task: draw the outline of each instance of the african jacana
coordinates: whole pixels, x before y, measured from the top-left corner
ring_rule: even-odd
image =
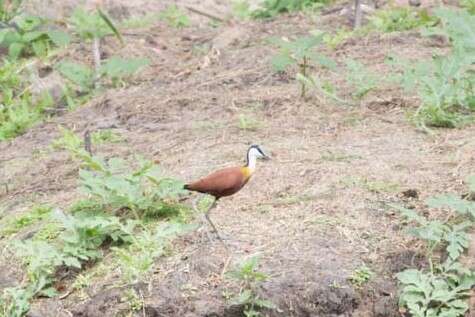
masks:
[[[213,203],[205,214],[205,217],[213,229],[218,238],[221,239],[215,226],[210,219],[208,213],[215,207],[218,200],[222,197],[233,195],[239,191],[250,179],[255,169],[257,159],[270,159],[258,145],[251,145],[247,152],[247,162],[245,166],[235,167],[231,167],[218,170],[199,180],[185,185],[184,189],[197,192],[204,193],[214,196],[215,199]]]

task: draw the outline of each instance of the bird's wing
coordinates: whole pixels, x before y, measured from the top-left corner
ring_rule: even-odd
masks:
[[[215,194],[226,192],[233,189],[237,190],[241,188],[243,184],[244,178],[240,167],[230,167],[232,168],[227,168],[216,171],[205,177],[197,181],[187,185],[187,189],[204,193]]]

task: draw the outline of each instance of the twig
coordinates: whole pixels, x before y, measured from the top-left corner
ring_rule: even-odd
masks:
[[[58,297],[58,299],[62,300],[63,299],[67,298],[68,296],[74,292],[74,288],[72,288],[69,290],[64,294]]]
[[[93,48],[92,46],[95,70],[95,74],[94,83],[95,88],[99,88],[100,84],[99,82],[100,76],[101,57],[100,48],[100,39],[99,37],[95,37],[93,41]]]
[[[227,20],[210,13],[206,12],[203,11],[203,10],[195,8],[196,7],[186,6],[187,7],[185,8],[194,13],[204,16],[213,20],[216,20],[220,22],[227,22]]]
[[[84,133],[84,148],[91,156],[93,155],[92,152],[91,140],[90,131],[88,130],[87,129]]]

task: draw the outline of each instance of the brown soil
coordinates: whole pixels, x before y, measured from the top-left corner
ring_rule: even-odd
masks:
[[[273,160],[259,165],[253,180],[238,194],[221,200],[211,217],[222,233],[228,237],[229,251],[216,241],[209,242],[199,230],[177,240],[172,255],[161,260],[160,268],[146,284],[124,287],[117,284],[117,272],[109,272],[86,290],[86,296],[74,293],[64,299],[38,299],[29,316],[126,316],[129,308],[123,293],[132,286],[144,297],[146,305],[136,316],[242,316],[242,307],[235,307],[224,299],[223,293],[237,289],[223,274],[228,268],[253,254],[261,255],[261,269],[272,277],[264,285],[262,295],[277,304],[279,310],[266,312],[266,316],[399,316],[394,274],[405,268],[424,264],[399,225],[399,217],[386,206],[387,202],[409,202],[419,206],[427,196],[446,191],[462,192],[464,178],[475,171],[475,126],[460,130],[437,130],[434,135],[422,134],[406,120],[406,109],[416,106],[417,100],[390,86],[379,88],[355,107],[341,106],[314,96],[305,101],[300,99],[297,85],[292,78],[274,74],[268,65],[272,50],[264,41],[271,36],[303,34],[314,28],[335,30],[348,22],[337,13],[317,19],[305,14],[283,15],[270,22],[249,21],[211,27],[205,17],[193,16],[193,27],[176,30],[159,21],[151,27],[137,30],[126,36],[126,46],[121,48],[112,38],[105,41],[106,54],[118,53],[128,56],[148,56],[153,64],[130,87],[109,91],[73,112],[50,119],[11,141],[0,143],[0,178],[9,187],[0,187],[0,203],[5,215],[20,213],[34,203],[44,202],[64,208],[77,198],[77,164],[69,159],[67,153],[49,149],[51,142],[59,136],[58,125],[69,127],[81,135],[87,129],[112,128],[126,137],[122,143],[101,145],[93,150],[104,157],[118,156],[126,158],[139,154],[156,161],[171,175],[184,180],[192,180],[217,168],[240,163],[249,143],[259,143],[272,154]],[[373,35],[364,40],[351,39],[329,53],[341,66],[346,58],[358,59],[367,65],[369,70],[383,75],[387,70],[383,60],[388,52],[412,58],[430,56],[435,49],[430,41],[413,32],[396,35]],[[0,261],[0,288],[22,281],[21,268],[11,264],[7,253]],[[376,272],[373,281],[357,289],[347,280],[354,270],[364,264]],[[348,97],[351,92],[342,72],[327,74],[341,97]],[[109,9],[121,7],[132,15],[144,9],[124,1],[110,2]],[[239,127],[239,115],[246,115],[258,121],[255,129],[246,130]],[[159,10],[168,1],[154,6],[146,1],[149,10]]]

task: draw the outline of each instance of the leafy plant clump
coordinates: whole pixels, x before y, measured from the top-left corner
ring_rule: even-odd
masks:
[[[69,35],[65,32],[61,30],[53,28],[48,24],[46,20],[35,16],[24,16],[20,15],[6,27],[0,30],[0,46],[8,48],[9,56],[12,60],[15,60],[21,56],[30,56],[34,55],[40,57],[45,57],[54,46],[59,47],[66,46],[70,41]]]
[[[361,99],[365,97],[369,92],[377,87],[377,79],[375,75],[370,73],[366,70],[365,66],[358,61],[350,59],[346,61],[346,65],[349,71],[347,75],[347,82],[351,84],[354,88],[353,97],[356,99]]]
[[[439,9],[434,12],[442,21],[442,28],[433,28],[426,31],[424,35],[431,35],[436,34],[448,37],[453,46],[451,52],[446,55],[434,55],[431,60],[414,63],[395,58],[390,61],[394,65],[403,65],[403,72],[396,78],[405,90],[417,93],[421,102],[413,116],[415,123],[422,128],[429,132],[428,126],[441,127],[456,127],[472,120],[475,109],[475,93],[474,89],[475,77],[471,67],[475,61],[475,35],[475,17],[462,10]]]
[[[422,241],[426,247],[426,257],[430,267],[426,269],[408,269],[396,275],[401,285],[400,305],[406,308],[411,315],[415,317],[440,316],[463,316],[468,309],[467,301],[471,289],[475,284],[475,273],[468,268],[464,267],[459,258],[469,245],[468,232],[473,226],[475,218],[475,203],[458,197],[454,195],[443,195],[430,199],[427,203],[429,207],[450,210],[450,216],[445,221],[437,220],[430,220],[420,215],[413,210],[395,206],[408,221],[415,224],[409,229],[409,233]],[[475,183],[471,183],[471,188],[475,187]]]
[[[371,29],[375,29],[386,33],[393,32],[398,32],[405,31],[421,27],[428,27],[433,26],[439,22],[437,18],[431,15],[424,9],[418,10],[406,7],[396,7],[377,11],[374,15],[369,17]]]
[[[261,7],[251,12],[251,16],[255,18],[271,18],[279,14],[303,10],[309,8],[319,8],[329,4],[332,0],[265,0],[261,3]]]
[[[268,41],[279,48],[278,54],[272,57],[271,63],[275,71],[281,72],[286,70],[292,66],[297,69],[297,73],[296,77],[299,81],[301,85],[301,98],[305,97],[310,76],[309,71],[311,67],[316,65],[331,69],[333,69],[336,65],[334,61],[322,54],[315,51],[316,46],[322,43],[324,34],[322,32],[317,34],[298,38],[293,41],[286,40],[278,38],[273,38]]]
[[[167,24],[175,28],[182,28],[186,27],[190,25],[190,21],[188,16],[181,10],[175,5],[171,5],[167,7],[167,9],[160,13],[159,18],[167,22]]]
[[[259,257],[254,256],[244,262],[233,270],[227,273],[230,277],[236,280],[240,283],[240,289],[238,294],[233,298],[233,303],[244,307],[243,312],[246,317],[257,317],[262,316],[259,310],[266,309],[276,309],[276,305],[269,300],[262,298],[258,295],[258,291],[260,288],[262,283],[266,281],[268,277],[265,273],[258,271]]]

